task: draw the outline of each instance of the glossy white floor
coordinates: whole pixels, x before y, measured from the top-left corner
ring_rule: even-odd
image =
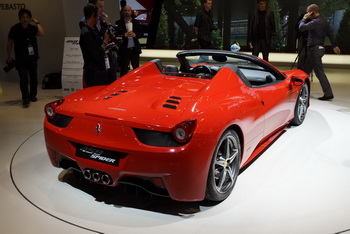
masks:
[[[52,167],[46,154],[42,126],[44,104],[62,95],[60,90],[39,90],[38,101],[25,110],[21,105],[18,84],[14,82],[1,82],[0,99],[0,146],[1,150],[0,163],[0,233],[171,233],[270,233],[350,233],[350,146],[349,142],[350,130],[350,82],[348,78],[349,70],[329,70],[327,72],[333,86],[336,98],[328,103],[315,99],[322,95],[318,82],[313,81],[311,105],[305,121],[301,126],[288,129],[265,153],[240,175],[233,192],[228,199],[219,204],[197,203],[180,203],[157,197],[152,197],[139,190],[127,188],[116,190],[109,190],[76,181],[69,172]]]

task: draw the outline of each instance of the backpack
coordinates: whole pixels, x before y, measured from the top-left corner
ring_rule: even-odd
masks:
[[[61,73],[48,73],[50,74],[46,74],[42,83],[42,89],[60,89],[62,88],[61,79]]]

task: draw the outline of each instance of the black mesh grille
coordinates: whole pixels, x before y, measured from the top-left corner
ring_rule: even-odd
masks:
[[[58,127],[63,128],[67,127],[69,123],[70,123],[73,118],[71,117],[59,114],[56,114],[53,119],[49,118],[48,117],[48,122]]]
[[[164,147],[178,147],[183,145],[185,144],[181,144],[174,140],[172,133],[155,131],[140,129],[135,129],[137,128],[133,129],[139,141],[146,145]]]
[[[71,160],[66,158],[62,158],[58,163],[59,167],[60,167],[67,170],[68,169],[73,169],[81,171],[81,170],[76,161]]]

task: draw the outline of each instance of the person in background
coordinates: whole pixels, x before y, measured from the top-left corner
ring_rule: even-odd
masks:
[[[105,9],[104,4],[104,0],[88,0],[88,3],[92,4],[96,6],[97,6],[98,10],[98,17],[99,19],[96,25],[97,32],[100,32],[102,27],[101,22],[103,25],[103,22],[107,23],[111,23],[109,21],[109,17],[104,11]],[[84,17],[80,20],[79,24],[80,30],[85,21],[85,17]]]
[[[196,17],[194,25],[194,30],[197,36],[198,42],[201,49],[211,49],[212,47],[212,31],[214,30],[213,15],[212,10],[211,12],[212,6],[212,0],[202,0],[202,8],[201,10]]]
[[[12,55],[12,49],[14,46],[16,68],[17,68],[20,79],[20,88],[22,95],[22,102],[24,107],[28,107],[31,102],[37,102],[37,88],[38,84],[37,71],[37,64],[39,57],[38,45],[37,40],[37,36],[44,36],[44,30],[41,24],[37,19],[32,17],[31,11],[27,9],[21,9],[18,14],[19,22],[11,28],[8,35],[7,48],[7,57],[6,62],[9,64],[14,62]]]
[[[122,76],[128,73],[129,66],[130,62],[134,70],[139,67],[140,54],[142,53],[140,44],[138,39],[143,35],[140,25],[138,21],[132,17],[132,10],[130,6],[126,4],[121,12],[121,18],[116,23],[118,35],[120,34],[122,37],[122,41],[119,46],[120,76]]]
[[[89,0],[88,3],[95,5],[98,9],[98,20],[96,25],[94,29],[95,29],[96,33],[101,37],[101,40],[103,40],[104,35],[107,29],[108,29],[107,25],[111,25],[110,24],[109,16],[105,13],[104,0]],[[111,83],[117,79],[117,57],[116,48],[114,47],[106,51],[109,66],[107,69],[107,75],[108,79],[107,84]],[[80,20],[79,25],[79,26],[81,30],[82,26],[85,22],[85,17],[84,17]]]
[[[297,60],[298,58],[297,64],[297,68],[303,70],[305,66],[307,57],[307,45],[308,31],[300,31],[299,28],[300,23],[303,18],[305,14],[306,13],[304,13],[300,15],[297,21],[297,23],[295,27],[296,31],[297,53],[298,53]]]
[[[88,3],[84,8],[84,12],[85,22],[82,26],[81,31],[79,44],[83,55],[84,63],[84,80],[86,87],[90,87],[100,85],[104,85],[108,84],[108,81],[106,65],[106,58],[107,56],[105,52],[110,41],[110,38],[107,32],[103,35],[103,41],[101,38],[95,31],[96,24],[98,23],[98,6]]]
[[[322,59],[325,53],[324,41],[326,36],[330,39],[333,49],[336,54],[340,54],[341,52],[335,41],[330,25],[324,17],[320,13],[318,5],[314,4],[307,7],[307,12],[304,16],[299,25],[299,30],[303,32],[308,30],[307,51],[307,61],[304,70],[309,75],[313,69],[318,80],[319,79],[324,95],[317,99],[324,101],[330,100],[334,98],[333,92],[327,77],[324,71]]]
[[[267,6],[267,0],[257,0],[257,5],[258,9],[251,14],[250,15],[248,21],[248,45],[252,51],[252,55],[258,56],[261,51],[264,60],[268,61],[269,57],[269,53],[272,40],[276,33],[275,21],[274,16],[274,12],[269,10]]]

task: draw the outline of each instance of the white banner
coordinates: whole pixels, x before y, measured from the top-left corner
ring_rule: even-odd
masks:
[[[62,68],[62,85],[63,95],[66,96],[70,94],[79,90],[83,89],[83,59],[81,51],[79,44],[79,37],[65,37],[64,50]]]

